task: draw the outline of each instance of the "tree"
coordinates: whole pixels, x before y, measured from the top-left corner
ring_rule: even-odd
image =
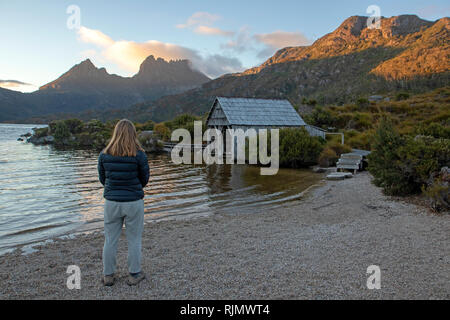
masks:
[[[401,160],[397,152],[400,147],[404,144],[404,140],[394,128],[392,122],[387,119],[382,119],[377,129],[373,139],[372,152],[369,156],[369,170],[374,177],[374,181],[375,185],[382,187],[385,193],[391,195],[407,193],[411,192],[410,188],[411,188],[409,177],[404,176],[402,172],[398,170],[399,164]]]

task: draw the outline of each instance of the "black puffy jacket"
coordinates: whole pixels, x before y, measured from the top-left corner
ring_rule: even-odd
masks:
[[[116,157],[102,152],[99,156],[98,163],[99,180],[104,186],[104,197],[108,200],[120,202],[129,202],[139,200],[144,198],[143,188],[148,184],[149,178],[149,166],[146,154],[140,150],[135,157]]]

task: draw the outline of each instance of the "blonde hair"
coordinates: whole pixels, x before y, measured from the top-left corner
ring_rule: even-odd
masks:
[[[134,124],[130,121],[126,119],[123,119],[116,124],[113,135],[110,141],[106,147],[103,152],[106,154],[109,154],[113,156],[132,157],[136,156],[136,155],[139,150],[144,151],[138,140],[136,130]]]

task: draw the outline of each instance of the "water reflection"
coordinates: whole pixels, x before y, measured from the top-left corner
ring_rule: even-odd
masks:
[[[7,125],[0,125],[0,199],[0,253],[11,246],[39,241],[80,230],[95,230],[102,227],[103,209],[102,187],[97,178],[97,152],[79,151],[59,151],[47,146],[36,146],[16,141],[18,136],[35,126]],[[204,216],[219,213],[250,213],[271,208],[298,198],[300,193],[321,179],[320,175],[313,174],[306,170],[280,170],[276,176],[261,176],[259,168],[245,165],[174,165],[166,155],[149,156],[151,174],[149,186],[145,190],[145,207],[146,219],[164,219],[178,217]]]

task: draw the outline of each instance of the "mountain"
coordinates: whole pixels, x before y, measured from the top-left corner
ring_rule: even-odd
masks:
[[[34,113],[44,120],[72,117],[87,119],[94,118],[105,120],[126,117],[138,121],[152,120],[163,121],[183,113],[202,115],[208,112],[215,96],[288,99],[299,107],[304,99],[314,99],[321,104],[342,104],[375,94],[384,94],[402,91],[422,92],[450,85],[450,19],[446,17],[433,22],[424,20],[414,15],[402,15],[381,19],[381,29],[371,29],[367,27],[367,17],[355,16],[348,18],[335,30],[319,39],[309,46],[282,48],[260,66],[238,73],[225,75],[209,82],[206,77],[190,69],[187,61],[168,62],[150,57],[143,63],[138,74],[129,79],[107,74],[104,69],[97,69],[88,60],[81,64],[85,81],[77,80],[76,72],[72,71],[40,89],[37,93],[49,99],[52,91],[65,98],[56,103],[51,99],[54,114],[43,117],[41,109]],[[185,92],[169,95],[173,87]],[[94,79],[90,85],[86,85],[88,79]],[[190,90],[191,81],[195,83],[194,88]],[[93,102],[92,97],[99,99]]]
[[[208,111],[215,96],[273,98],[285,98],[299,106],[304,98],[315,99],[321,104],[332,103],[340,104],[353,101],[360,97],[406,90],[420,92],[450,84],[450,49],[449,18],[443,18],[434,22],[423,20],[414,15],[402,15],[389,18],[381,18],[381,29],[369,29],[366,24],[368,17],[354,16],[346,19],[337,29],[314,42],[311,46],[291,47],[282,49],[260,66],[235,74],[227,75],[204,84],[200,87],[178,95],[166,96],[154,102],[139,104],[121,112],[114,112],[114,117],[124,116],[161,121],[171,118],[180,113],[191,113],[202,115]],[[97,115],[101,118],[109,118],[104,115]]]
[[[31,106],[26,102],[25,94],[15,91],[3,88],[0,87],[0,102],[1,100],[0,107],[1,112],[0,114],[0,118],[9,119],[17,119],[22,118],[25,114],[25,116],[31,114],[30,110],[32,110]]]
[[[84,92],[86,89],[89,92],[101,91],[108,92],[116,90],[119,86],[126,85],[127,79],[116,75],[112,75],[108,74],[105,68],[98,68],[88,59],[76,65],[57,79],[39,88],[40,94],[52,93],[79,92]]]
[[[180,93],[197,87],[210,80],[207,76],[191,68],[189,61],[185,60],[169,61],[160,58],[156,59],[150,55],[141,65],[138,73],[132,77],[128,78],[108,73],[105,68],[98,68],[88,59],[73,67],[57,79],[39,88],[39,90],[32,93],[7,92],[3,90],[0,93],[0,121],[8,121],[57,113],[77,113],[86,110],[106,110],[116,108],[124,108],[136,103],[147,101],[153,101],[165,95]]]

